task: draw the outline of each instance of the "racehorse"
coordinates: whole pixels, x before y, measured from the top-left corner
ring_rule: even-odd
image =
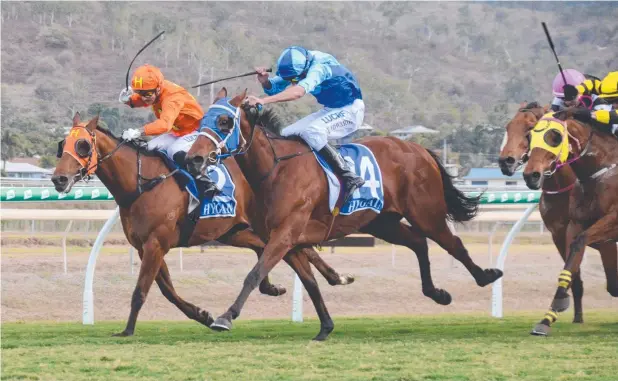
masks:
[[[569,222],[566,231],[567,253],[565,265],[559,277],[559,284],[550,308],[543,318],[532,330],[532,335],[545,335],[549,334],[551,324],[557,320],[557,313],[567,310],[569,303],[568,290],[572,282],[572,275],[578,272],[583,258],[585,247],[605,243],[615,244],[618,240],[618,153],[618,140],[606,133],[597,130],[585,123],[572,119],[575,108],[570,108],[554,114],[546,114],[536,124],[531,133],[530,151],[529,158],[524,170],[524,178],[528,187],[532,189],[540,189],[546,178],[552,177],[561,163],[568,162],[577,179],[572,191],[568,210]],[[608,281],[608,291],[614,296],[618,296],[618,288],[609,289]],[[616,255],[613,259],[615,267]]]
[[[136,287],[131,300],[131,310],[126,328],[117,336],[129,336],[134,333],[137,317],[152,284],[155,279],[164,296],[175,305],[188,317],[210,327],[214,319],[210,313],[182,299],[174,289],[164,257],[171,248],[182,246],[181,237],[186,228],[183,224],[188,212],[189,195],[174,180],[163,181],[178,172],[170,170],[158,153],[147,151],[138,143],[122,141],[107,130],[98,126],[98,116],[85,123],[81,123],[79,113],[73,117],[73,126],[65,140],[59,143],[58,154],[60,159],[51,179],[58,192],[68,192],[75,182],[83,179],[95,172],[114,197],[120,207],[120,217],[125,235],[130,244],[137,249],[142,261]],[[215,240],[229,245],[253,249],[259,257],[263,254],[264,242],[249,228],[257,220],[253,193],[234,160],[225,163],[234,181],[237,204],[235,217],[199,219],[188,239],[186,246],[192,246]],[[305,248],[286,256],[286,260],[304,281],[308,278],[309,262],[313,263],[331,285],[352,283],[354,279],[349,275],[341,276],[325,263],[312,248]],[[271,284],[266,277],[260,284],[260,292],[274,296],[285,294],[285,288]]]
[[[552,235],[552,239],[562,258],[566,263],[566,233],[569,222],[569,206],[572,191],[578,179],[568,163],[563,163],[558,165],[553,175],[545,179],[542,184],[542,193],[539,205],[540,215],[545,225]],[[506,131],[505,144],[500,154],[499,165],[504,175],[511,176],[527,161],[530,148],[530,132],[541,117],[548,111],[548,107],[542,107],[536,102],[527,103],[523,102],[516,114],[506,125]],[[617,247],[613,242],[590,245],[595,249],[599,250],[606,276],[608,292],[615,297],[618,293],[618,278]],[[573,292],[574,308],[574,314],[573,323],[583,323],[583,309],[582,305],[583,291],[583,284],[579,271],[573,273],[571,287]]]
[[[479,286],[486,286],[503,275],[499,269],[483,269],[474,263],[460,239],[450,231],[446,220],[461,222],[473,219],[478,209],[479,199],[467,197],[454,186],[451,178],[435,154],[419,145],[392,137],[381,138],[367,137],[356,142],[369,148],[382,171],[382,184],[375,184],[374,175],[365,185],[369,187],[383,187],[384,205],[380,213],[367,209],[348,215],[337,214],[336,209],[330,210],[327,178],[312,151],[302,141],[282,138],[275,133],[282,125],[270,109],[263,112],[242,104],[247,91],[233,98],[228,98],[226,89],[222,87],[207,114],[216,106],[227,108],[227,112],[217,117],[215,129],[223,133],[225,138],[211,129],[203,130],[186,157],[188,168],[195,176],[203,171],[208,163],[214,161],[225,144],[227,155],[234,156],[259,200],[267,229],[266,235],[262,237],[267,243],[263,255],[245,279],[242,290],[233,305],[213,323],[212,329],[231,330],[233,319],[237,318],[249,294],[290,249],[298,246],[313,245],[359,231],[373,235],[390,243],[407,246],[416,253],[419,262],[423,294],[443,305],[451,303],[451,295],[433,285],[429,264],[427,238],[436,242],[467,268]],[[325,340],[334,327],[325,307],[317,312],[322,325],[315,340]],[[240,149],[229,152],[230,142],[239,144]],[[403,216],[411,225],[400,223]]]

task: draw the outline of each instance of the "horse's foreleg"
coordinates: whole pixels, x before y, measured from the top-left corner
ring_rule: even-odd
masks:
[[[257,253],[258,261],[263,252],[265,244],[254,232],[248,229],[245,229],[230,236],[219,239],[218,241],[225,244],[237,247],[249,248]],[[262,294],[273,296],[279,296],[286,293],[286,289],[282,285],[276,284],[272,284],[268,275],[260,282],[259,289]]]
[[[175,291],[166,262],[163,260],[157,276],[156,281],[162,293],[168,300],[179,308],[187,317],[207,326],[209,326],[214,320],[210,313],[182,299]]]
[[[571,223],[567,229],[567,239],[569,242],[567,259],[564,267],[560,274],[558,286],[550,308],[541,321],[532,330],[531,334],[544,336],[549,334],[551,324],[557,320],[557,313],[565,311],[569,306],[569,299],[568,290],[572,284],[572,275],[579,271],[584,252],[586,246],[602,243],[609,241],[615,241],[618,236],[618,216],[614,213],[607,215],[600,219],[586,230],[583,230],[581,225]]]
[[[340,274],[323,260],[319,254],[312,248],[305,248],[301,250],[307,257],[309,262],[315,266],[318,271],[328,282],[331,286],[340,285],[345,285],[353,283],[355,279],[353,275],[349,274]]]
[[[293,246],[291,226],[294,225],[284,223],[279,231],[273,231],[270,236],[270,239],[257,263],[248,274],[244,281],[242,290],[235,301],[225,313],[216,319],[211,328],[217,330],[230,330],[232,325],[232,320],[238,317],[241,311],[243,306],[250,294],[257,286],[268,274]]]
[[[298,275],[301,280],[303,285],[307,291],[313,303],[321,323],[321,328],[319,333],[314,339],[315,341],[324,341],[334,329],[334,324],[328,312],[321,294],[319,288],[318,284],[314,276],[307,255],[303,252],[298,250],[294,250],[284,257],[284,259],[294,270]]]
[[[435,287],[432,279],[428,250],[427,239],[423,236],[421,232],[410,226],[406,226],[400,222],[401,217],[398,215],[390,215],[387,214],[379,216],[360,231],[371,234],[392,244],[405,246],[412,250],[417,256],[422,284],[422,291],[424,295],[430,298],[439,304],[446,305],[450,304],[452,300],[451,296],[446,290],[440,289]]]
[[[113,336],[131,336],[134,332],[138,314],[143,305],[154,280],[160,269],[164,254],[157,238],[150,238],[142,247],[140,251],[140,256],[142,259],[137,283],[132,298],[130,315],[125,330],[119,333]]]
[[[583,309],[582,305],[583,291],[583,283],[579,271],[573,274],[573,281],[572,286],[574,306],[574,314],[573,323],[583,323]],[[565,235],[566,231],[566,227],[561,229],[552,231],[552,239],[562,258],[565,263],[567,259],[566,252],[566,246],[567,244]]]

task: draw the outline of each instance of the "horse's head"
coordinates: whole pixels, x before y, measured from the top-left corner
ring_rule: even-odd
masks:
[[[528,158],[530,136],[530,132],[536,123],[547,110],[547,106],[543,107],[536,102],[529,103],[523,102],[518,111],[513,118],[506,124],[506,131],[499,158],[499,165],[503,174],[508,176],[512,176],[520,166],[524,164]]]
[[[96,148],[96,137],[95,132],[99,119],[98,115],[86,123],[81,123],[79,113],[76,113],[73,119],[73,126],[64,140],[60,141],[58,145],[57,157],[60,158],[58,162],[51,180],[58,192],[69,192],[75,182],[80,180],[95,172],[98,158],[98,152]]]
[[[531,135],[529,159],[524,171],[524,178],[528,187],[532,189],[540,189],[544,179],[553,175],[556,170],[568,162],[576,160],[581,156],[590,136],[586,136],[588,129],[575,120],[571,119],[572,115],[571,111],[567,110],[555,114],[549,113],[544,115],[537,123],[531,131]],[[573,154],[577,157],[568,161],[569,154]]]
[[[241,94],[233,98],[228,98],[227,91],[224,86],[218,93],[213,103],[202,120],[200,127],[200,134],[187,154],[185,161],[187,169],[193,176],[198,176],[204,172],[207,166],[215,164],[217,160],[218,155],[224,151],[231,152],[243,148],[245,142],[241,132],[240,123],[246,120],[241,105],[246,95],[246,90]]]

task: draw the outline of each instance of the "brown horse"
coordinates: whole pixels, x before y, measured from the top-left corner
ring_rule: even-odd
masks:
[[[450,304],[451,298],[447,292],[434,287],[429,266],[427,238],[431,239],[464,264],[479,286],[486,286],[503,275],[499,269],[482,269],[472,261],[460,239],[451,232],[447,223],[448,218],[459,222],[471,220],[477,212],[478,198],[469,198],[455,188],[450,177],[436,155],[417,144],[391,137],[385,138],[368,137],[357,142],[371,148],[382,171],[384,204],[381,214],[367,209],[349,215],[333,216],[329,210],[327,180],[322,169],[304,142],[282,138],[264,130],[270,124],[277,124],[270,109],[261,114],[255,109],[240,105],[246,97],[246,91],[228,101],[238,118],[233,115],[221,115],[216,121],[217,130],[232,133],[238,132],[249,141],[235,155],[242,170],[261,203],[267,229],[263,238],[267,243],[263,255],[244,281],[242,291],[232,306],[212,324],[214,329],[230,330],[233,319],[237,318],[249,294],[290,249],[298,246],[313,245],[359,231],[371,234],[390,243],[407,246],[415,252],[419,261],[423,294],[442,304]],[[187,155],[189,170],[195,174],[204,170],[204,164],[218,152],[212,137],[200,136]],[[334,326],[325,308],[318,312],[321,322],[321,329],[315,340],[325,340]],[[217,100],[228,96],[224,87],[218,94]],[[409,222],[409,226],[401,223],[402,216]]]
[[[524,178],[528,187],[532,189],[540,189],[545,179],[551,177],[559,164],[568,161],[577,179],[571,195],[568,212],[569,222],[566,232],[567,258],[564,268],[559,277],[559,284],[549,311],[530,333],[537,335],[545,335],[549,334],[551,324],[557,320],[557,313],[566,310],[569,305],[568,290],[572,282],[572,275],[579,271],[585,247],[605,243],[615,244],[618,240],[618,144],[618,140],[608,134],[594,129],[589,125],[572,119],[574,108],[558,112],[559,120],[548,114],[542,117],[531,132],[530,157],[524,171]]]
[[[164,257],[170,249],[179,245],[182,223],[187,213],[188,193],[182,190],[172,178],[163,182],[170,172],[159,156],[147,151],[138,144],[125,142],[113,136],[109,131],[97,126],[98,116],[86,123],[81,123],[77,113],[73,120],[73,126],[59,151],[61,157],[55,170],[52,180],[58,192],[68,192],[75,182],[94,172],[111,192],[119,205],[122,225],[127,239],[138,251],[142,261],[136,287],[132,297],[131,310],[126,328],[118,336],[133,335],[139,311],[143,304],[154,279],[165,297],[174,304],[188,317],[210,327],[213,319],[210,313],[180,298],[174,289]],[[260,258],[266,245],[249,227],[254,220],[263,220],[256,217],[255,201],[251,189],[233,159],[225,164],[235,184],[235,194],[237,201],[236,217],[200,219],[188,241],[188,247],[215,240],[229,245],[253,249]],[[286,256],[286,260],[302,279],[306,281],[308,262],[313,263],[331,285],[352,283],[353,277],[341,276],[321,260],[312,248],[306,248]],[[260,285],[260,292],[274,296],[285,294],[285,288],[271,284],[266,277]],[[145,178],[160,179],[158,185],[148,185],[141,183]],[[148,192],[144,189],[148,187],[153,187]]]
[[[569,165],[565,164],[559,167],[552,176],[543,181],[541,198],[539,204],[539,209],[543,222],[552,235],[552,239],[562,258],[566,263],[566,233],[569,220],[569,206],[571,193],[577,179],[575,174]],[[529,154],[530,132],[538,121],[548,110],[548,106],[542,107],[536,101],[528,104],[522,103],[518,111],[513,118],[506,126],[506,142],[500,154],[499,165],[504,175],[512,176],[519,167],[525,163]],[[606,275],[608,292],[615,297],[618,293],[618,279],[617,248],[614,243],[603,243],[599,245],[590,245],[595,249],[599,250]],[[583,284],[579,271],[573,273],[571,287],[573,292],[574,308],[573,323],[583,323],[583,309],[582,305],[583,291]]]

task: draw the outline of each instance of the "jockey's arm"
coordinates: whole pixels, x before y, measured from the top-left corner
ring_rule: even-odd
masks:
[[[618,124],[618,114],[617,110],[598,110],[594,112],[593,117],[595,119],[600,123],[605,124],[611,125]]]
[[[600,92],[600,87],[601,81],[599,81],[595,79],[587,79],[579,85],[575,86],[578,91],[579,95],[593,95],[591,94],[598,95]]]
[[[184,105],[184,101],[182,97],[173,95],[172,96],[164,100],[161,105],[162,110],[158,119],[144,126],[144,135],[159,135],[171,131],[175,121]]]
[[[291,86],[287,88],[283,91],[277,94],[263,98],[260,100],[262,104],[276,103],[281,102],[293,101],[294,100],[299,99],[305,95],[306,93],[304,88],[298,85],[294,85],[296,86]]]
[[[311,92],[319,85],[326,80],[332,77],[332,71],[328,66],[321,64],[314,64],[309,69],[305,78],[299,81],[297,85],[288,87],[283,91],[276,94],[261,99],[261,103],[264,104],[290,101],[298,99]]]

